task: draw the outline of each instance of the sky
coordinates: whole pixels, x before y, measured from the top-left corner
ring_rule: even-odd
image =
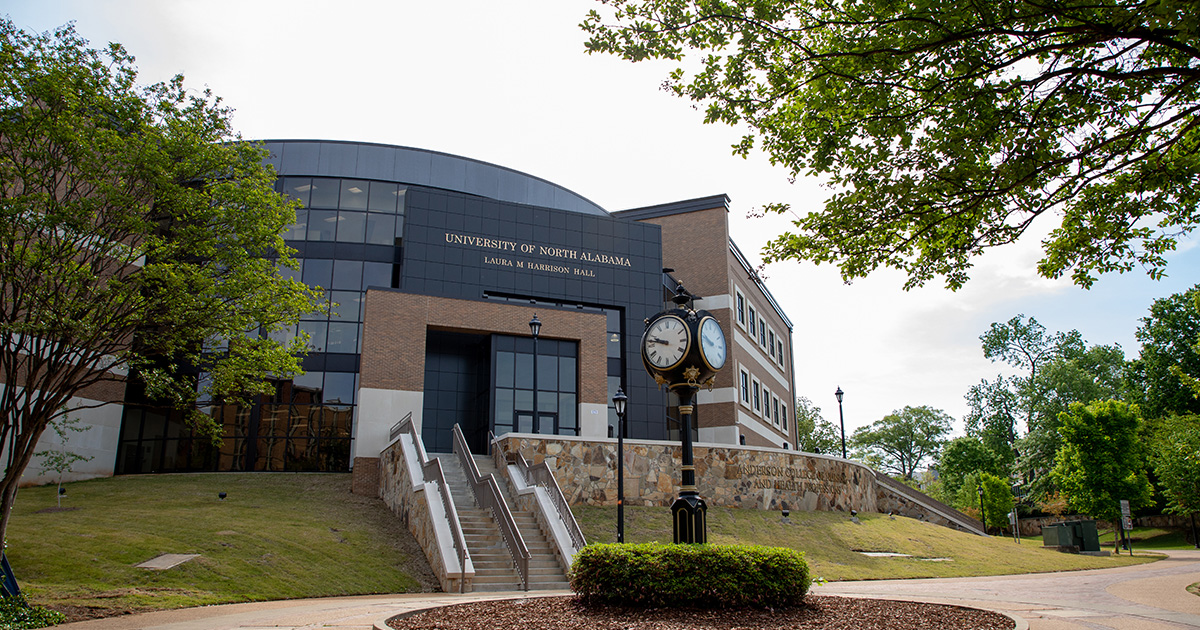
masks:
[[[143,84],[184,74],[191,89],[209,88],[235,110],[233,124],[247,140],[297,138],[377,142],[447,152],[512,168],[562,185],[613,211],[721,194],[731,197],[730,236],[755,263],[764,244],[789,226],[785,216],[750,217],[763,204],[787,201],[799,214],[818,210],[829,191],[810,178],[789,182],[788,173],[757,153],[744,160],[730,150],[744,130],[702,123],[702,111],[659,88],[673,63],[630,63],[608,56],[586,55],[580,24],[595,0],[279,1],[247,0],[0,0],[0,11],[23,29],[41,32],[74,21],[78,32],[96,48],[117,41],[136,57]],[[767,285],[792,322],[797,394],[813,400],[828,421],[839,421],[834,390],[843,389],[846,434],[904,407],[928,405],[952,415],[959,434],[967,407],[963,397],[972,385],[1012,370],[983,358],[979,337],[992,324],[1022,314],[1034,317],[1050,331],[1078,329],[1090,344],[1120,344],[1129,359],[1137,356],[1136,328],[1154,299],[1183,291],[1200,281],[1200,248],[1187,241],[1169,257],[1168,279],[1155,282],[1141,272],[1103,276],[1090,291],[1035,275],[1040,236],[1031,232],[1020,242],[979,257],[966,287],[951,293],[936,282],[905,293],[903,274],[884,270],[847,286],[833,267],[803,262],[774,263],[763,269]],[[1043,235],[1055,226],[1034,224]]]

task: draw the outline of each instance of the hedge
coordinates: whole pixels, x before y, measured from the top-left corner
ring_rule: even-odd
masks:
[[[576,555],[570,573],[570,586],[584,603],[654,607],[673,606],[707,608],[782,608],[800,605],[812,582],[803,553],[787,548],[740,545],[650,544],[596,544],[587,546]]]

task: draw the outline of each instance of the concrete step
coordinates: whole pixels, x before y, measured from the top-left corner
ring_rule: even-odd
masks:
[[[529,586],[529,590],[533,591],[548,590],[570,590],[569,581],[563,580],[562,581],[540,582],[530,582]]]
[[[480,583],[472,581],[472,590],[478,592],[489,592],[512,591],[518,591],[523,589],[519,581],[500,583]]]
[[[447,483],[450,489],[476,573],[472,586],[475,591],[521,590],[522,586],[511,556],[490,510],[477,507],[465,472],[462,468],[456,455],[439,454]],[[493,474],[531,556],[529,560],[529,589],[534,590],[564,590],[570,587],[556,556],[554,547],[541,530],[534,512],[514,510],[516,501],[505,472],[497,468],[490,457],[475,456],[476,465],[482,476]]]

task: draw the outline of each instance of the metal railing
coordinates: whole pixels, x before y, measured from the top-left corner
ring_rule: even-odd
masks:
[[[548,464],[544,462],[535,466],[529,466],[519,451],[513,453],[516,465],[523,475],[526,484],[530,486],[537,485],[545,489],[571,539],[575,552],[580,551],[587,544],[584,536]]]
[[[985,534],[982,522],[967,515],[956,509],[922,493],[898,481],[883,473],[875,471],[876,481],[887,488],[904,496],[952,522],[953,522],[976,534]]]
[[[461,525],[439,460],[435,458],[429,459],[413,422],[411,411],[399,422],[392,427],[391,434],[393,439],[406,432],[412,437],[423,479],[427,483],[435,483],[439,489],[438,493],[449,522],[453,540],[453,545],[458,559],[460,575],[459,584],[459,592],[465,592],[466,561],[469,555]]]
[[[479,507],[490,511],[514,562],[524,590],[529,590],[529,562],[531,555],[522,537],[509,508],[503,498],[497,481],[494,475],[482,476],[470,452],[460,426],[456,423],[453,427],[453,450],[458,456]]]

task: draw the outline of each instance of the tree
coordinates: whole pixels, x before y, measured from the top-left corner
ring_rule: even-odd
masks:
[[[1148,418],[1166,417],[1172,415],[1200,414],[1200,401],[1187,383],[1186,375],[1200,375],[1200,352],[1195,347],[1200,337],[1200,285],[1196,285],[1187,291],[1156,300],[1151,306],[1149,316],[1142,319],[1135,336],[1142,344],[1140,354],[1130,367],[1131,395]]]
[[[1005,462],[1019,472],[1034,496],[1039,497],[1053,491],[1049,470],[1053,467],[1060,444],[1058,429],[1060,416],[1074,401],[1083,403],[1120,397],[1125,391],[1125,358],[1120,346],[1088,345],[1078,331],[1049,333],[1035,318],[1018,315],[1003,323],[994,323],[980,338],[984,355],[994,361],[1000,360],[1026,373],[1008,378],[1001,376],[972,387],[966,396],[969,408],[966,418],[967,435],[980,437],[988,448],[1005,458]],[[1018,437],[1017,416],[1025,417],[1026,433]]]
[[[985,358],[995,361],[999,360],[1029,373],[1027,380],[1031,381],[1037,378],[1039,367],[1055,356],[1063,354],[1070,347],[1080,348],[1084,345],[1080,333],[1075,330],[1065,333],[1059,332],[1049,335],[1045,328],[1033,317],[1026,318],[1022,313],[1003,323],[992,323],[987,331],[980,338]]]
[[[948,495],[956,495],[964,485],[969,476],[985,472],[997,476],[1007,477],[1009,473],[1004,457],[986,446],[978,437],[965,436],[951,440],[944,445],[937,458],[937,470],[943,483],[943,492]]]
[[[117,43],[102,51],[92,49],[68,25],[51,34],[31,35],[0,20],[0,244],[0,379],[0,443],[11,459],[0,484],[0,541],[4,535],[20,478],[44,430],[70,406],[78,411],[112,400],[97,392],[109,383],[125,383],[124,373],[136,374],[152,398],[189,409],[197,398],[196,372],[212,375],[199,387],[209,396],[266,392],[266,377],[297,374],[303,339],[285,348],[259,333],[278,330],[314,308],[318,293],[279,275],[275,264],[295,266],[280,233],[294,218],[294,208],[273,189],[275,179],[261,149],[241,141],[230,128],[230,110],[208,92],[188,93],[181,77],[146,87],[137,86],[134,59]],[[225,348],[220,354],[206,353],[204,348]]]
[[[950,432],[953,419],[942,411],[926,406],[915,407],[907,406],[866,427],[859,427],[848,440],[855,450],[854,456],[862,459],[867,463],[907,479],[911,480],[916,469],[927,459],[936,455]]]
[[[839,429],[830,422],[825,420],[821,414],[821,409],[814,404],[811,400],[803,396],[797,396],[795,414],[797,442],[796,448],[801,451],[814,453],[835,454],[840,454],[840,436]]]
[[[1002,529],[1007,521],[1009,514],[1015,506],[1015,502],[1011,487],[1005,478],[986,472],[967,476],[954,501],[954,506],[962,511],[973,513],[982,505],[981,520],[990,527]],[[979,492],[982,485],[982,493]]]
[[[42,458],[40,469],[41,473],[53,472],[57,474],[57,491],[58,506],[61,507],[63,475],[71,470],[75,463],[90,461],[94,457],[81,455],[69,449],[68,445],[71,433],[80,433],[89,430],[92,426],[79,426],[80,419],[63,414],[50,422],[49,427],[55,434],[58,443],[54,448],[34,453],[34,456]]]
[[[1022,398],[1018,395],[1021,390],[1020,381],[999,376],[993,381],[982,380],[979,384],[972,386],[965,397],[968,404],[968,412],[965,421],[967,436],[975,438],[980,442],[980,446],[990,452],[1006,469],[1011,466],[1015,458],[1015,444],[1018,437],[1017,419],[1022,412]]]
[[[1168,423],[1166,429],[1158,435],[1153,446],[1152,459],[1155,472],[1167,503],[1166,510],[1178,514],[1188,514],[1200,512],[1200,417],[1195,416],[1173,417]]]
[[[1161,277],[1177,237],[1195,229],[1200,191],[1192,184],[1199,173],[1200,29],[1194,28],[1194,2],[1183,0],[1092,2],[1061,0],[1050,2],[820,2],[813,0],[600,0],[612,10],[590,12],[583,23],[589,52],[613,53],[633,62],[660,58],[681,63],[665,81],[665,89],[705,107],[705,123],[720,122],[748,129],[734,152],[745,156],[757,147],[794,176],[819,175],[835,190],[822,211],[796,217],[794,230],[767,244],[765,261],[793,259],[836,264],[847,282],[885,266],[905,271],[908,289],[940,276],[951,289],[965,283],[974,255],[1018,240],[1042,214],[1058,226],[1045,238],[1038,273],[1051,278],[1070,273],[1075,283],[1088,287],[1099,273],[1145,268],[1152,277]],[[775,204],[768,210],[789,212],[788,204]]]
[[[1132,510],[1150,502],[1151,486],[1145,475],[1144,449],[1138,435],[1140,420],[1137,407],[1117,400],[1107,400],[1089,404],[1073,403],[1069,412],[1062,414],[1060,431],[1062,442],[1052,474],[1072,509],[1103,519],[1115,519],[1120,513],[1120,500],[1129,500]]]
[[[1033,420],[1028,432],[1018,443],[1020,459],[1018,468],[1029,476],[1034,494],[1039,496],[1051,490],[1052,479],[1046,473],[1053,467],[1061,442],[1059,430],[1062,414],[1069,411],[1072,403],[1084,403],[1119,398],[1126,392],[1123,376],[1126,363],[1120,346],[1090,345],[1066,347],[1063,352],[1046,363],[1041,372],[1031,385]]]

